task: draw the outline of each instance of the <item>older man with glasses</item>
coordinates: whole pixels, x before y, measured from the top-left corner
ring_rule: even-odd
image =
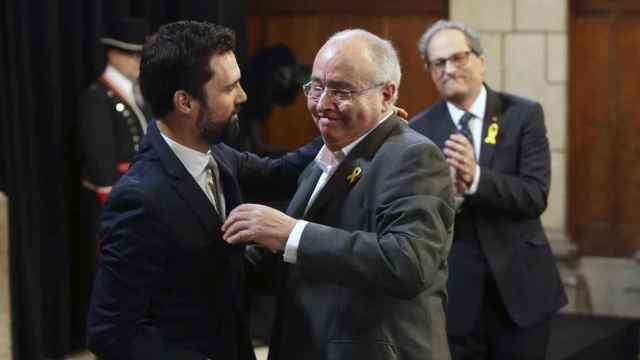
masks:
[[[453,229],[454,207],[448,168],[438,147],[412,130],[393,113],[401,76],[397,53],[389,42],[363,30],[347,30],[333,35],[316,55],[310,82],[304,86],[309,111],[325,142],[316,159],[301,175],[299,186],[286,214],[264,206],[247,204],[234,208],[223,227],[225,240],[231,243],[256,242],[262,246],[250,248],[248,255],[258,273],[265,274],[265,263],[279,282],[278,312],[271,345],[270,359],[291,360],[362,359],[450,359],[446,340],[444,308],[446,300],[447,258]]]
[[[428,137],[443,149],[455,184],[457,212],[453,244],[449,258],[451,270],[448,286],[450,301],[447,308],[447,330],[453,359],[545,359],[551,317],[567,300],[539,217],[546,208],[550,182],[550,154],[541,104],[516,96],[494,91],[483,82],[486,59],[478,36],[464,24],[439,20],[427,30],[420,41],[419,48],[427,69],[443,99],[411,119],[410,126]]]

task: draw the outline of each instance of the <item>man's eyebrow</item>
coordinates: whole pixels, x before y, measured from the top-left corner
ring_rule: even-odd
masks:
[[[236,80],[224,85],[225,88],[229,88],[234,86],[240,82],[241,80],[241,78],[240,78],[236,79]]]
[[[328,81],[327,85],[332,88],[352,88],[353,86],[352,84],[346,81],[338,80],[330,80],[332,81]]]
[[[353,87],[352,84],[346,81],[338,80],[331,80],[327,82],[327,83],[323,85],[332,88],[349,88]],[[322,81],[317,77],[313,77],[309,80],[313,83],[322,83]]]

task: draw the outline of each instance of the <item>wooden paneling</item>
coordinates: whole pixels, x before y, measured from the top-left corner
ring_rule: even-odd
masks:
[[[640,12],[640,1],[636,0],[571,0],[571,10],[572,14],[581,15],[607,14],[616,12],[619,13]]]
[[[615,186],[620,192],[621,201],[619,202],[617,229],[623,249],[627,254],[632,254],[634,250],[640,250],[640,212],[637,208],[640,203],[640,53],[640,13],[636,16],[621,18],[616,27],[616,82],[619,86],[619,96],[617,106],[616,160],[618,168]]]
[[[617,16],[614,11],[604,15],[574,15],[571,20],[570,57],[570,187],[570,230],[583,255],[631,257],[640,247],[640,217],[635,209],[640,199],[640,149],[637,140],[640,135],[640,108],[637,103],[640,96],[640,51],[640,16]]]
[[[379,15],[388,14],[408,14],[412,13],[429,14],[433,16],[441,16],[448,13],[448,0],[397,0],[393,1],[383,0],[325,0],[321,1],[315,0],[254,0],[249,2],[249,11],[251,15],[274,15],[291,14],[295,15],[308,14],[332,13],[361,15],[368,14],[375,14]]]
[[[610,115],[614,105],[609,99],[610,90],[608,76],[610,59],[608,51],[609,43],[609,25],[607,21],[599,18],[582,18],[572,20],[571,56],[570,67],[571,76],[570,115],[570,142],[571,146],[570,159],[571,174],[570,189],[571,205],[570,220],[573,224],[573,238],[579,245],[581,251],[588,254],[601,252],[600,248],[606,249],[606,245],[610,238],[615,207],[614,197],[608,196],[607,192],[593,190],[609,188],[609,182],[613,169],[613,155],[614,133],[611,123]]]
[[[249,18],[249,48],[251,53],[262,46],[283,43],[291,48],[299,63],[312,64],[316,53],[328,38],[335,32],[350,28],[363,28],[380,36],[391,40],[398,51],[403,72],[398,105],[403,107],[412,115],[436,101],[439,97],[428,74],[424,70],[417,47],[418,40],[427,27],[437,20],[446,16],[446,12],[436,16],[423,10],[423,13],[402,13],[398,11],[391,15],[378,8],[374,9],[381,14],[373,15],[369,14],[373,8],[358,14],[359,1],[349,6],[342,14],[323,11],[312,13],[305,11],[298,13],[293,10],[300,10],[299,5],[293,7],[287,15],[254,15]],[[283,108],[275,108],[269,120],[258,131],[264,141],[293,148],[299,147],[318,134],[306,107],[306,100],[301,92],[293,105]]]

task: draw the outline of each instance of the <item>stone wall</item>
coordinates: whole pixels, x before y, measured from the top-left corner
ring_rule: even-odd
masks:
[[[568,0],[450,0],[450,19],[461,21],[469,25],[480,34],[485,49],[487,60],[486,82],[494,89],[509,92],[536,100],[543,105],[552,154],[552,183],[548,207],[543,216],[543,223],[554,248],[562,251],[573,246],[567,239],[566,223],[567,205],[567,165],[568,143],[567,135],[568,121],[568,86],[567,81],[568,45],[567,40]]]
[[[0,191],[0,359],[11,359],[11,325],[10,302],[9,273],[8,232],[8,205],[6,196]]]

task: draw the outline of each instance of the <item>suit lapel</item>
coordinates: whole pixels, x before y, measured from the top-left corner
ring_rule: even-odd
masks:
[[[233,175],[233,173],[228,164],[224,161],[224,157],[221,151],[216,145],[211,148],[211,153],[218,165],[219,172],[222,185],[225,202],[225,209],[226,211],[225,218],[231,210],[241,203],[241,197],[238,184]]]
[[[457,131],[450,114],[445,101],[441,101],[438,106],[437,113],[436,117],[434,117],[433,132],[430,133],[430,140],[432,141],[442,149],[444,149],[445,142],[451,135]]]
[[[221,227],[221,222],[213,206],[191,175],[169,147],[162,137],[154,121],[149,126],[145,141],[157,152],[158,156],[169,176],[172,185],[185,202],[193,211],[197,216],[201,224],[208,232],[212,232]]]
[[[287,209],[287,213],[295,218],[302,218],[304,214],[304,211],[312,193],[323,171],[314,163],[312,163],[306,172],[309,174],[301,176],[302,180]]]
[[[364,160],[370,160],[391,132],[392,129],[400,125],[398,117],[392,116],[377,127],[357,145],[341,163],[329,180],[319,193],[307,212],[305,218],[312,219],[321,208],[330,201],[341,198],[354,185],[353,181],[349,181],[348,177],[354,174],[355,168],[361,167],[360,176],[366,176],[366,166],[369,162]]]
[[[212,232],[221,227],[222,223],[214,207],[190,174],[187,173],[188,177],[184,176],[174,179],[173,182],[174,187],[190,208],[194,211],[203,227],[209,232]]]
[[[487,101],[484,120],[483,121],[481,141],[481,150],[479,164],[481,166],[490,167],[494,154],[495,144],[491,144],[486,141],[489,127],[495,123],[500,129],[500,118],[502,105],[500,99],[500,97],[487,86],[485,85],[487,92]],[[500,133],[498,130],[497,139],[499,138]]]

